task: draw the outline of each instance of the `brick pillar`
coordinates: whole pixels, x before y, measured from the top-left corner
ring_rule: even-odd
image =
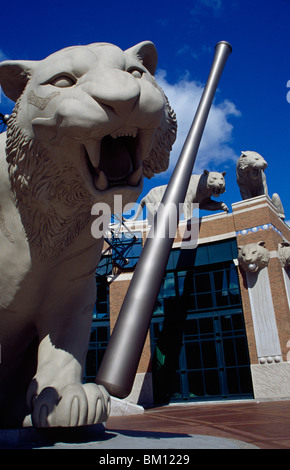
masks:
[[[288,226],[279,218],[275,208],[269,198],[265,196],[258,197],[232,204],[238,246],[257,242],[262,240],[270,253],[270,259],[268,267],[262,269],[261,273],[247,274],[240,269],[240,283],[250,356],[254,393],[257,398],[282,398],[290,396],[290,363],[286,361],[289,350],[290,330],[290,313],[283,268],[278,257],[278,245],[283,239],[290,240],[290,231]]]

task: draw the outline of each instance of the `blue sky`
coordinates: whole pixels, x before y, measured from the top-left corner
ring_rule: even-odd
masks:
[[[96,42],[111,42],[124,49],[144,40],[152,40],[157,47],[159,58],[157,77],[164,88],[176,113],[179,124],[179,136],[172,153],[170,169],[163,175],[145,182],[142,196],[153,186],[167,183],[174,163],[178,157],[195,112],[202,89],[207,79],[213,57],[215,44],[222,39],[232,43],[233,51],[224,70],[197,157],[194,173],[198,173],[204,169],[226,172],[226,192],[221,198],[228,206],[241,199],[235,176],[235,164],[242,150],[253,150],[259,152],[268,162],[266,173],[269,193],[278,192],[285,208],[286,219],[290,220],[289,176],[290,138],[290,104],[287,100],[287,84],[290,79],[290,0],[181,0],[177,1],[151,0],[140,2],[130,0],[84,1],[66,1],[42,4],[38,0],[12,1],[1,3],[1,18],[0,60],[11,59],[39,60],[66,46]],[[0,112],[5,113],[11,111],[13,105],[0,93]]]

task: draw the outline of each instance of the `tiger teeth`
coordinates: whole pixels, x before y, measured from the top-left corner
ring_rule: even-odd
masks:
[[[101,140],[95,141],[87,141],[85,145],[86,152],[91,164],[94,168],[93,173],[94,184],[96,189],[100,191],[105,191],[111,187],[123,185],[137,186],[142,178],[142,156],[147,154],[152,144],[152,137],[150,132],[142,131],[142,135],[141,142],[138,137],[135,147],[135,155],[131,155],[132,163],[131,170],[127,176],[123,175],[122,179],[109,179],[104,171],[100,170],[101,154]],[[132,137],[136,138],[138,136],[139,132],[138,128],[130,127],[123,127],[110,134],[112,138],[116,139],[119,137]]]
[[[112,138],[117,139],[115,138],[122,137],[136,137],[138,132],[138,128],[121,128],[123,129],[119,129],[110,134]]]
[[[98,175],[96,175],[94,179],[95,185],[98,190],[103,191],[109,188],[109,182],[104,172],[102,171],[100,171]]]
[[[92,164],[95,168],[98,168],[100,161],[100,153],[101,141],[88,141],[85,146],[90,160]]]
[[[138,183],[142,175],[142,167],[141,165],[138,169],[131,173],[127,179],[127,183],[133,186],[136,186]]]

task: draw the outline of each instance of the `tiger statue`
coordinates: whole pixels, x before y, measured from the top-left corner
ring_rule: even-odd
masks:
[[[251,243],[243,245],[238,246],[238,260],[240,265],[245,271],[252,272],[256,272],[262,269],[268,265],[270,259],[270,255],[269,251],[265,247],[265,241],[260,241],[256,243]]]
[[[212,211],[222,210],[228,213],[229,209],[226,204],[221,201],[214,201],[210,196],[218,197],[225,192],[225,176],[226,172],[221,173],[217,172],[209,171],[205,169],[201,175],[192,175],[190,180],[183,207],[183,211],[185,220],[189,220],[192,216],[192,204],[198,204],[200,209]],[[157,211],[167,187],[167,185],[163,185],[152,188],[141,200],[135,214],[132,218],[128,219],[122,218],[125,220],[135,221],[139,218],[145,206],[148,214],[148,221],[149,225],[152,225],[154,216]]]
[[[156,82],[154,76],[157,64],[157,52],[153,42],[145,41],[124,51],[112,44],[100,43],[65,48],[39,61],[16,60],[0,62],[0,82],[3,92],[16,103],[7,125],[7,133],[0,135],[0,339],[2,358],[0,365],[0,425],[5,426],[66,427],[88,425],[105,421],[110,411],[110,398],[105,388],[94,383],[82,384],[84,366],[90,336],[92,315],[96,298],[95,272],[102,252],[103,240],[93,238],[91,231],[93,205],[101,201],[112,207],[115,194],[122,195],[124,205],[137,199],[142,190],[143,175],[149,178],[167,169],[171,149],[176,137],[176,118],[163,91]]]
[[[268,165],[264,158],[259,153],[252,151],[243,151],[236,164],[236,170],[237,182],[243,200],[263,195],[268,196],[268,189],[265,172],[264,172]],[[273,193],[271,201],[276,208],[279,216],[281,219],[285,219],[284,209],[280,198],[277,193]]]

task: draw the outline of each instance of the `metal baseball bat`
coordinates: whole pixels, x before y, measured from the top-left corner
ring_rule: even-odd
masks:
[[[111,395],[120,398],[125,398],[131,391],[149,327],[155,304],[160,288],[178,225],[180,215],[178,210],[179,204],[183,204],[185,198],[200,142],[215,93],[217,87],[226,62],[232,50],[231,46],[228,42],[222,41],[216,45],[214,57],[209,76],[191,127],[159,208],[156,214],[127,292],[111,337],[96,378],[96,383],[103,385]],[[173,236],[164,237],[164,234],[171,233],[174,225],[176,229]]]

